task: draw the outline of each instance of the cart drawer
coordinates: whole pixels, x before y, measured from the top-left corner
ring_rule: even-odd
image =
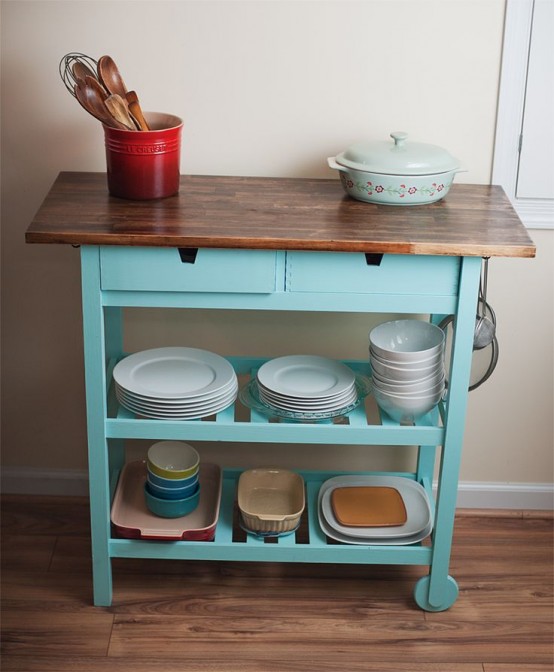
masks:
[[[268,293],[275,290],[276,252],[263,250],[214,249],[153,248],[107,246],[101,248],[100,257],[102,290],[151,291],[199,292],[225,292]]]
[[[389,294],[440,295],[453,296],[457,295],[460,264],[460,259],[456,257],[413,255],[367,255],[363,253],[321,252],[288,252],[286,264],[286,287],[289,292],[344,292],[366,294]]]

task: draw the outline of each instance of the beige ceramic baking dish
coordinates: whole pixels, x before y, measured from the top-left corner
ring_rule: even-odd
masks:
[[[260,535],[277,535],[289,533],[298,527],[302,513],[305,507],[304,480],[299,474],[287,470],[271,468],[262,468],[245,471],[240,475],[238,485],[238,503],[243,525],[247,530]]]

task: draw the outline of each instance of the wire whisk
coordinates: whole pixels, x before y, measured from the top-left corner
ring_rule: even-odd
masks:
[[[66,88],[74,98],[76,96],[74,88],[79,80],[83,80],[86,75],[91,76],[97,80],[97,60],[85,54],[78,52],[70,52],[63,57],[59,64],[59,70],[60,76]]]

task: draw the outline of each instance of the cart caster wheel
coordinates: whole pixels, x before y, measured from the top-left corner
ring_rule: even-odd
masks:
[[[414,598],[418,606],[425,611],[434,612],[439,612],[449,609],[457,599],[459,592],[458,586],[455,580],[450,576],[447,577],[442,602],[439,606],[430,604],[428,600],[430,579],[430,576],[425,576],[418,580],[414,589]]]

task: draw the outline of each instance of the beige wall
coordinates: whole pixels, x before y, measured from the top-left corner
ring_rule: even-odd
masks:
[[[130,87],[138,91],[144,108],[179,113],[185,120],[181,173],[333,177],[324,160],[359,138],[386,138],[391,130],[406,129],[413,138],[445,146],[470,169],[458,178],[462,183],[490,182],[505,0],[402,0],[262,2],[61,1],[2,2],[2,116],[3,464],[9,468],[84,469],[86,460],[78,251],[66,246],[25,246],[23,233],[59,170],[104,170],[102,130],[65,91],[56,68],[63,53],[79,50],[97,57],[107,52],[116,59]],[[538,248],[537,260],[492,260],[489,296],[498,314],[501,360],[492,380],[471,395],[461,478],[470,481],[530,483],[553,481],[552,389],[553,231],[531,231]],[[313,351],[337,357],[366,356],[369,317],[355,315],[280,316],[237,312],[163,311],[138,311],[127,316],[126,341],[130,349],[178,343],[208,347],[225,354]],[[367,466],[367,453],[359,448],[243,447],[235,451],[225,445],[206,446],[202,453],[225,464],[272,463],[306,466]],[[370,467],[404,462],[397,448],[370,453]]]

